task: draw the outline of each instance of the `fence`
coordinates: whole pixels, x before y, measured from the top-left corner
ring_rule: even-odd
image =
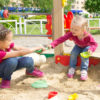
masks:
[[[48,36],[44,33],[46,33],[45,25],[47,21],[46,19],[39,19],[29,20],[25,19],[22,23],[22,21],[20,17],[19,22],[16,21],[18,20],[0,20],[0,23],[6,23],[10,25],[9,29],[10,28],[12,28],[14,30],[14,34],[17,35],[26,35],[41,36]],[[99,29],[100,31],[100,19],[98,18],[89,18],[88,21],[88,27],[91,29]],[[14,27],[7,22],[15,22],[15,27]],[[35,30],[37,29],[37,31]],[[35,32],[36,31],[36,34]],[[35,33],[32,33],[33,32]]]

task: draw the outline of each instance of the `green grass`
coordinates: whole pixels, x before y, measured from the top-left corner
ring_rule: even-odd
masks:
[[[90,20],[89,24],[91,28],[92,27],[98,27],[99,25],[99,20]]]
[[[94,35],[100,35],[100,30],[91,30],[90,33]]]
[[[26,31],[29,36],[30,34],[33,35],[46,35],[47,31],[45,27],[45,24],[43,24],[43,33],[40,32],[40,24],[30,24],[32,23],[29,24],[28,22],[26,28],[27,26],[26,30],[27,29]],[[99,20],[90,20],[90,27],[98,27],[99,25]],[[100,30],[90,30],[90,33],[96,35],[96,34],[100,34]],[[23,24],[22,30],[22,34],[24,34],[24,26]],[[15,32],[15,30],[11,28],[11,29],[13,32],[14,34]],[[19,30],[19,26],[17,32],[18,30],[18,34],[20,34]],[[36,27],[37,26],[39,27]],[[34,28],[35,27],[37,28]]]
[[[31,35],[29,34],[34,35],[46,35],[47,31],[45,28],[45,24],[43,24],[43,33],[41,33],[40,28],[40,24],[32,25],[34,24],[27,24],[26,29],[27,35]],[[24,25],[22,28],[22,34],[24,34]],[[16,34],[20,34],[19,27],[18,28],[17,32],[19,32]],[[15,32],[15,30],[11,28],[11,29],[13,32],[14,34]],[[33,27],[38,26],[35,28]]]

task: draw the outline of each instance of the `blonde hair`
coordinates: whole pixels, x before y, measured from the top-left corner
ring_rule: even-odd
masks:
[[[88,23],[87,19],[81,16],[78,15],[74,16],[74,17],[72,21],[71,26],[73,25],[73,24],[81,27],[84,31],[89,32]]]

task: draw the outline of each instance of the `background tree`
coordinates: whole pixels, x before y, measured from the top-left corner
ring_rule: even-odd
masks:
[[[66,11],[70,11],[72,6],[72,3],[76,0],[67,0],[67,4],[64,8],[65,13]]]
[[[0,8],[7,6],[5,7],[7,7],[10,2],[10,0],[0,0]]]
[[[44,12],[48,11],[46,12],[51,12],[52,10],[53,4],[53,0],[33,0],[34,6],[41,8],[41,10],[46,11]]]
[[[41,11],[47,12],[51,12],[53,7],[53,0],[22,0],[22,1],[24,5],[24,7],[37,7],[41,9]],[[67,7],[66,5],[65,10],[69,11],[71,8],[71,4],[72,4],[74,0],[67,0]]]
[[[84,8],[89,12],[92,13],[100,13],[100,0],[86,0]]]
[[[24,8],[25,7],[33,7],[33,0],[22,0]]]

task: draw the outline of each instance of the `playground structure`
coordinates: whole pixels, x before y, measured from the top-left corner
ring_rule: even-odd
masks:
[[[68,30],[70,29],[70,25],[73,18],[73,14],[70,12],[66,15],[68,16],[64,15],[64,6],[66,1],[64,0],[58,0],[60,1],[53,0],[53,12],[52,17],[50,14],[46,13],[8,13],[8,11],[6,10],[1,10],[0,14],[2,18],[8,18],[9,16],[9,14],[25,15],[30,15],[28,14],[33,15],[42,15],[40,14],[45,15],[47,15],[47,19],[48,23],[46,25],[47,31],[48,29],[47,36],[52,35],[52,38],[54,40],[63,35],[64,35],[64,28]],[[63,61],[68,63],[68,64],[67,64],[63,64],[66,65],[70,64],[68,62],[69,62],[69,57],[71,57],[67,55],[63,55],[64,51],[64,47],[63,44],[60,45],[55,48],[55,62],[58,63],[58,62],[62,62],[62,60],[63,58]],[[90,59],[90,65],[92,61],[92,64],[96,64],[100,61],[96,59],[97,62],[93,61],[93,59],[95,59],[94,56],[91,61]],[[81,63],[77,64],[80,65],[80,64]],[[49,37],[50,38],[51,40],[51,37]],[[67,61],[66,60],[67,58]],[[79,60],[80,62],[80,59]]]

